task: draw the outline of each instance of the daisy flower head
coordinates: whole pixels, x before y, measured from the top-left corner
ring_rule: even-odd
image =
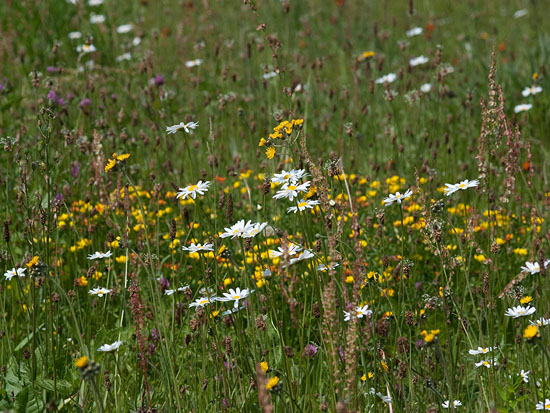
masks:
[[[323,271],[331,270],[339,266],[339,263],[335,262],[337,263],[331,263],[328,265],[327,265],[323,263],[318,265],[316,269],[318,270],[316,271]]]
[[[421,27],[414,27],[406,32],[406,36],[409,37],[417,36],[418,35],[422,34],[423,30]]]
[[[290,265],[291,265],[297,262],[314,257],[314,255],[311,251],[306,249],[297,256],[299,257],[293,258],[290,261]]]
[[[203,61],[202,59],[196,59],[194,60],[186,61],[185,64],[186,67],[189,68],[190,68],[201,65]]]
[[[550,319],[542,318],[540,318],[534,321],[532,320],[528,321],[530,322],[530,325],[535,325],[539,327],[550,325]]]
[[[188,186],[184,188],[179,188],[179,192],[177,194],[176,198],[181,198],[186,199],[190,196],[192,199],[196,199],[197,194],[202,195],[207,191],[211,183],[210,181],[203,182],[201,179],[197,184]]]
[[[110,289],[99,287],[97,287],[89,291],[89,294],[93,295],[97,295],[98,297],[102,297],[105,295],[110,293],[111,291]]]
[[[541,401],[536,404],[536,410],[550,410],[550,399],[546,398],[544,402]]]
[[[295,184],[299,182],[299,180],[308,175],[305,170],[306,169],[302,169],[294,170],[294,169],[288,172],[283,170],[279,173],[274,174],[271,180],[271,182],[280,184],[284,184],[293,183]]]
[[[477,367],[481,367],[482,366],[488,368],[488,369],[492,367],[497,365],[496,361],[494,364],[491,364],[491,362],[487,360],[483,360],[478,363],[475,363],[476,368]]]
[[[516,105],[514,108],[514,112],[517,113],[528,111],[532,108],[533,105],[531,104],[519,104],[521,105]]]
[[[397,77],[394,73],[390,73],[388,74],[383,76],[375,80],[375,83],[378,84],[391,83],[395,81]]]
[[[460,182],[456,184],[445,184],[446,187],[444,189],[445,195],[449,196],[459,190],[464,190],[468,188],[475,187],[479,186],[479,181],[476,179],[471,181],[469,180],[465,180]]]
[[[362,318],[363,316],[367,316],[372,314],[372,310],[370,310],[368,305],[363,305],[365,306],[357,306],[356,309],[356,314],[358,318]]]
[[[319,205],[320,202],[317,200],[307,200],[301,199],[297,204],[297,206],[290,207],[287,209],[287,213],[293,212],[296,213],[299,211],[303,211],[306,209],[313,209],[315,205]]]
[[[486,354],[492,351],[493,349],[493,347],[481,348],[483,347],[479,347],[476,349],[471,349],[467,352],[471,355]]]
[[[535,274],[540,272],[540,266],[538,262],[532,262],[534,263],[529,262],[525,262],[525,266],[521,266],[522,271],[528,272],[531,274]],[[550,266],[550,260],[546,260],[544,263],[544,268],[548,267],[549,264]]]
[[[82,38],[82,33],[79,31],[73,31],[68,34],[69,39],[72,40],[76,40]]]
[[[191,253],[195,253],[205,251],[213,251],[213,244],[200,244],[190,243],[192,244],[188,247],[184,246],[183,245],[182,250],[187,251]]]
[[[176,292],[182,292],[189,288],[189,286],[185,286],[183,287],[179,287],[176,289],[166,289],[164,292],[165,295],[172,295]]]
[[[453,407],[457,407],[462,406],[462,403],[458,400],[454,400],[452,403]],[[448,409],[450,408],[450,401],[448,400],[442,403],[442,407]]]
[[[229,228],[225,228],[225,232],[220,235],[221,238],[231,237],[232,239],[236,237],[243,237],[243,235],[247,234],[253,229],[253,225],[250,220],[245,223],[245,220],[240,220]]]
[[[292,243],[289,243],[289,244],[282,247],[278,247],[278,251],[274,250],[269,250],[269,256],[273,258],[283,256],[286,252],[289,256],[293,256],[299,252],[303,249],[300,245]]]
[[[384,206],[388,206],[395,202],[399,204],[401,204],[402,200],[409,198],[413,193],[412,190],[408,189],[404,194],[399,193],[401,192],[396,192],[395,194],[391,194],[386,198],[383,200]]]
[[[169,126],[167,126],[166,130],[167,134],[174,134],[180,130],[183,129],[186,133],[190,133],[190,131],[196,129],[198,126],[198,122],[191,122],[187,123],[181,122],[180,123],[175,125]]]
[[[117,33],[121,34],[125,34],[130,32],[132,29],[133,28],[131,24],[125,24],[117,27]]]
[[[421,85],[420,90],[423,93],[429,93],[431,91],[432,87],[432,85],[430,83],[426,83]]]
[[[101,24],[105,22],[105,16],[100,14],[91,13],[90,18],[90,23],[95,24]]]
[[[110,251],[108,251],[104,253],[100,252],[96,252],[93,254],[89,254],[87,258],[89,260],[93,260],[97,259],[108,258],[112,256],[112,252]]]
[[[414,58],[410,59],[409,62],[410,66],[413,67],[427,63],[429,60],[428,58],[422,55],[421,56]]]
[[[76,49],[77,52],[80,53],[91,53],[96,51],[96,47],[92,44],[91,44],[85,43],[87,44],[78,45]]]
[[[310,180],[301,184],[295,183],[287,183],[283,185],[282,189],[277,192],[277,193],[272,197],[276,199],[287,198],[291,201],[298,196],[299,192],[307,192],[310,185]]]
[[[234,301],[234,308],[238,308],[239,302],[239,300],[241,300],[249,296],[250,293],[248,289],[243,289],[237,288],[236,290],[232,289],[229,290],[229,293],[223,293],[223,297],[217,297],[216,300],[226,302],[230,301]]]
[[[505,316],[516,318],[533,314],[536,310],[536,308],[534,307],[529,306],[525,307],[521,306],[515,306],[517,307],[508,308],[507,312],[506,310]]]
[[[527,97],[531,95],[535,95],[541,92],[542,92],[542,87],[534,85],[530,87],[526,87],[522,92],[523,97]]]
[[[190,304],[189,303],[189,308],[196,307],[203,307],[213,302],[216,298],[214,297],[202,297],[195,300],[195,301]]]
[[[25,274],[26,268],[14,268],[10,270],[9,270],[4,273],[4,277],[9,281],[10,280],[15,276],[21,277],[25,277]]]
[[[530,373],[530,371],[524,371],[523,368],[519,374],[523,380],[523,382],[527,383],[529,382],[529,378],[528,376]]]
[[[254,237],[266,228],[267,224],[267,222],[263,222],[265,223],[255,223],[253,224],[251,229],[242,235],[243,238],[252,238]]]
[[[123,343],[122,341],[115,341],[114,343],[110,344],[105,344],[99,347],[97,351],[102,352],[110,352],[118,349]]]

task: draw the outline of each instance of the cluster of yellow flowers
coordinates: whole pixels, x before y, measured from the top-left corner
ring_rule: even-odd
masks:
[[[266,155],[268,159],[272,159],[276,152],[275,145],[275,141],[279,139],[283,140],[290,136],[295,129],[295,127],[301,127],[304,121],[303,119],[293,119],[290,121],[282,121],[280,124],[273,128],[273,132],[269,134],[267,139],[261,138],[259,143],[259,147],[266,146]]]
[[[111,159],[110,159],[105,167],[105,172],[107,172],[111,169],[117,165],[117,163],[120,163],[124,161],[130,157],[130,154],[124,154],[118,155],[114,152]]]

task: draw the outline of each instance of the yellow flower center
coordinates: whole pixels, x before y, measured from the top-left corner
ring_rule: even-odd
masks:
[[[297,187],[292,185],[288,187],[287,190],[290,191],[294,191]]]
[[[199,187],[196,185],[192,185],[189,187],[189,191],[191,192],[194,191]]]
[[[241,296],[235,295],[234,294],[233,299],[237,300],[241,298],[239,297]]]
[[[300,208],[304,207],[309,203],[305,202],[302,202],[298,204],[299,209]]]

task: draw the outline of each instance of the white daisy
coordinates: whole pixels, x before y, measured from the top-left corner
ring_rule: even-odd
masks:
[[[290,265],[291,265],[297,262],[314,257],[314,255],[311,251],[306,249],[307,250],[305,250],[299,254],[299,256],[290,260]]]
[[[277,193],[272,197],[276,199],[287,198],[291,201],[296,197],[297,197],[300,192],[308,192],[308,187],[312,184],[308,181],[301,184],[294,183],[288,184],[288,183],[283,185],[282,189],[277,192]]]
[[[91,53],[96,51],[96,49],[94,45],[92,44],[82,44],[84,45],[79,45],[76,47],[76,51],[79,53]]]
[[[538,262],[532,262],[534,263],[529,262],[525,262],[525,266],[521,266],[522,271],[525,271],[530,273],[531,274],[535,274],[540,272],[540,266]],[[550,264],[550,259],[547,259],[544,263],[544,267],[547,268]]]
[[[429,93],[431,91],[432,87],[433,86],[429,83],[424,83],[426,84],[421,85],[420,90],[423,93]]]
[[[513,17],[516,19],[523,17],[528,14],[528,10],[526,9],[521,9],[514,12]]]
[[[187,251],[191,253],[195,253],[203,251],[213,251],[213,244],[203,244],[205,245],[192,243],[189,247],[184,246],[183,245],[182,250]]]
[[[14,269],[9,270],[4,273],[4,277],[8,280],[10,280],[15,276],[21,277],[25,277],[25,274],[26,268],[16,268],[18,269],[12,268]]]
[[[398,202],[396,203],[401,204],[402,200],[409,198],[413,193],[412,190],[408,189],[404,194],[399,193],[401,192],[396,192],[395,194],[391,194],[386,198],[383,200],[384,206],[388,206],[392,204],[394,202]]]
[[[125,53],[116,57],[116,62],[121,62],[126,60],[127,61],[131,60],[131,54],[128,52]]]
[[[87,258],[89,260],[93,260],[97,259],[108,258],[112,256],[113,255],[111,251],[108,251],[104,253],[100,252],[96,252],[93,254],[89,254]]]
[[[203,61],[202,59],[196,59],[194,60],[186,61],[185,64],[186,67],[189,68],[190,68],[201,65]]]
[[[195,300],[195,301],[190,304],[189,303],[189,308],[194,307],[204,307],[204,306],[209,304],[216,300],[216,297],[202,297]]]
[[[418,35],[422,34],[423,30],[421,27],[414,27],[406,32],[406,36],[409,37],[417,36]]]
[[[292,256],[296,254],[304,249],[300,246],[300,245],[292,243],[290,243],[286,246],[280,247],[278,247],[278,251],[274,250],[269,250],[269,255],[271,258],[283,256],[285,252],[286,253],[290,256]]]
[[[478,363],[475,363],[476,368],[477,367],[481,367],[482,366],[488,368],[488,369],[492,367],[490,366],[496,366],[499,364],[497,363],[491,364],[491,362],[487,360],[483,360]]]
[[[190,133],[190,130],[195,130],[198,126],[198,122],[191,122],[187,123],[181,122],[180,123],[175,125],[169,126],[167,126],[166,132],[169,134],[174,134],[180,130],[183,129],[186,133]]]
[[[93,7],[94,6],[98,6],[102,4],[103,4],[104,0],[89,0],[88,3],[88,5]]]
[[[550,410],[550,399],[546,398],[544,402],[538,402],[536,405],[536,410]]]
[[[493,347],[481,348],[483,347],[479,347],[476,349],[471,349],[467,352],[471,355],[486,354],[492,351],[493,349]]]
[[[104,15],[100,15],[93,13],[91,13],[90,18],[90,22],[93,24],[101,24],[105,22],[105,17]]]
[[[183,286],[185,287],[180,287],[176,289],[166,289],[164,292],[165,295],[172,295],[176,292],[182,292],[186,290],[190,286]]]
[[[269,79],[277,76],[278,72],[277,71],[273,71],[268,73],[263,74],[263,78],[264,80],[268,80]]]
[[[130,32],[131,31],[133,27],[132,24],[125,24],[117,27],[117,33],[121,34],[125,34]]]
[[[524,371],[523,368],[519,374],[522,378],[525,383],[528,383],[529,379],[528,375],[530,374],[530,371]]]
[[[517,113],[518,113],[530,110],[531,109],[533,105],[531,104],[519,104],[521,105],[516,105],[514,108],[514,112]]]
[[[245,220],[240,220],[229,228],[225,228],[225,232],[220,235],[221,238],[231,237],[232,239],[236,237],[243,237],[243,235],[247,234],[252,230],[254,226],[250,220],[245,223]]]
[[[89,294],[93,295],[97,295],[99,297],[103,297],[103,295],[105,295],[111,292],[111,290],[109,289],[104,288],[100,287],[97,287],[89,291]]]
[[[389,73],[389,74],[383,76],[375,80],[375,83],[378,84],[391,83],[396,80],[397,76],[393,73]]]
[[[409,62],[410,66],[414,67],[420,65],[427,63],[429,60],[428,58],[422,55],[421,56],[414,58],[410,59]]]
[[[99,347],[97,351],[102,352],[108,352],[116,350],[124,343],[121,341],[115,341],[114,343],[110,344],[105,344]]]
[[[265,223],[256,223],[251,226],[253,227],[241,236],[244,238],[252,238],[254,237],[266,228],[267,224],[267,222],[263,222]]]
[[[479,186],[479,181],[476,179],[471,181],[467,180],[461,181],[460,183],[454,184],[445,184],[446,188],[444,188],[445,194],[445,195],[449,196],[455,192],[459,190],[464,190],[468,188],[475,187]]]
[[[237,288],[236,290],[232,289],[229,290],[229,293],[223,293],[223,297],[217,297],[216,300],[226,302],[230,301],[234,301],[234,308],[238,308],[239,301],[247,297],[250,293],[248,289],[243,289]]]
[[[320,202],[317,200],[306,200],[302,199],[298,202],[297,206],[290,207],[287,209],[287,213],[293,212],[296,213],[299,211],[303,211],[306,209],[313,209],[315,205],[319,205]]]
[[[177,194],[176,198],[180,198],[187,199],[190,195],[192,199],[195,199],[197,194],[202,195],[207,191],[211,181],[202,182],[201,179],[197,184],[188,186],[184,188],[179,188],[179,192]]]
[[[450,401],[448,400],[442,403],[442,407],[448,409],[450,408]],[[462,406],[462,403],[458,400],[454,400],[452,404],[453,404],[453,407],[457,407]]]
[[[316,269],[319,271],[324,271],[331,270],[339,266],[339,263],[332,263],[327,266],[326,264],[319,264]]]
[[[82,38],[82,33],[78,31],[73,31],[68,34],[69,39],[74,40],[76,40]]]
[[[274,174],[271,180],[271,182],[279,184],[292,183],[296,184],[301,179],[307,175],[306,171],[303,169],[294,170],[288,171],[288,172],[283,170],[279,173]]]
[[[508,309],[505,314],[505,316],[516,318],[533,314],[536,310],[536,308],[534,307],[529,306],[525,307],[519,306],[515,306],[517,307],[508,308]]]
[[[531,325],[536,325],[539,327],[550,325],[550,319],[542,318],[540,318],[534,321],[532,320],[528,320]]]

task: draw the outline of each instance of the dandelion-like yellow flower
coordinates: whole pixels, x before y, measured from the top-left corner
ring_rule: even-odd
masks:
[[[524,329],[523,337],[527,339],[531,339],[537,335],[538,333],[538,326],[536,325],[530,325]]]
[[[111,158],[105,167],[105,172],[107,172],[111,169],[116,165],[116,160]]]
[[[86,367],[88,364],[88,358],[87,356],[83,356],[76,360],[75,365],[77,367],[82,369]]]
[[[271,147],[267,149],[265,153],[268,159],[272,159],[274,156],[276,152],[276,149],[273,147]]]
[[[260,366],[263,372],[266,373],[268,369],[268,363],[264,361],[260,363]]]
[[[269,379],[267,384],[266,385],[266,389],[269,390],[274,388],[279,382],[279,377],[275,376]]]
[[[26,267],[30,268],[37,264],[38,262],[39,257],[38,256],[34,256],[26,265]]]

